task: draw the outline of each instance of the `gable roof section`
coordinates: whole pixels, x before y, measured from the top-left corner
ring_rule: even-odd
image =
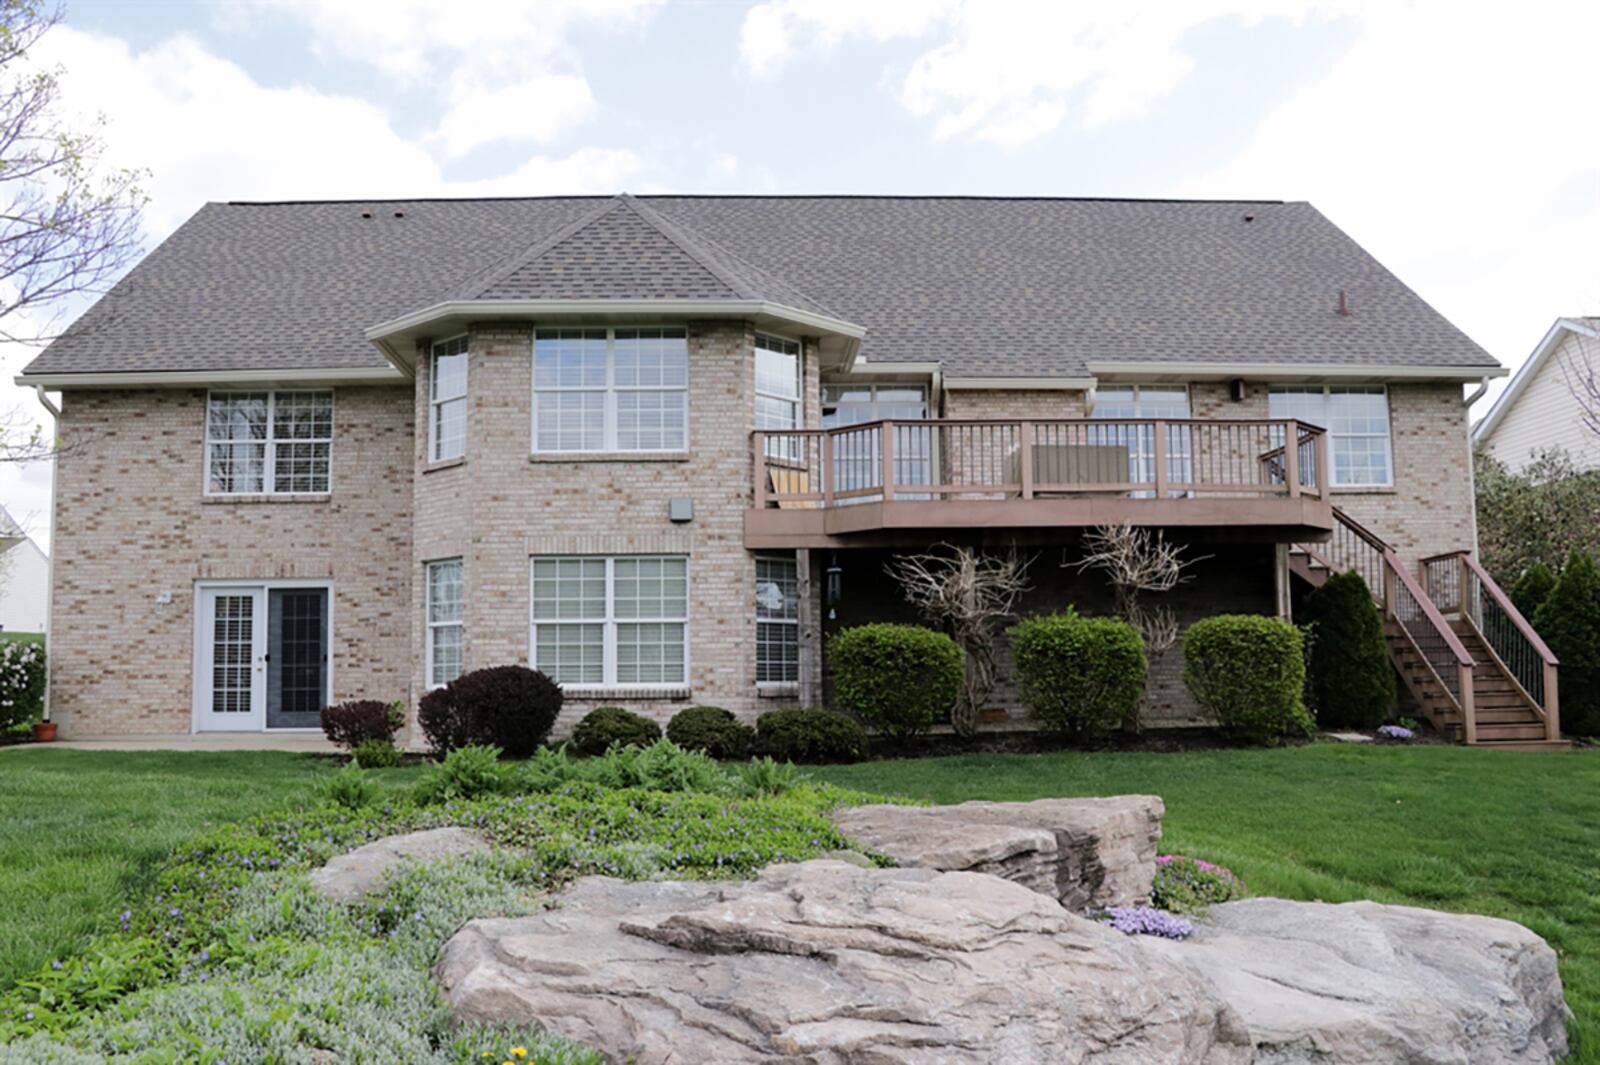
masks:
[[[1486,442],[1506,417],[1532,382],[1570,333],[1600,339],[1600,317],[1569,317],[1556,320],[1530,355],[1517,370],[1486,416],[1473,426],[1471,433],[1474,442]]]
[[[24,380],[107,373],[394,374],[368,334],[443,304],[536,317],[560,302],[692,304],[733,314],[746,307],[792,308],[800,332],[839,327],[844,336],[861,336],[859,358],[870,365],[940,364],[948,378],[1077,378],[1129,368],[1265,367],[1361,373],[1377,367],[1466,378],[1500,373],[1498,364],[1307,203],[876,197],[627,196],[486,200],[209,204],[175,232],[24,371]],[[1352,313],[1335,313],[1341,289]]]

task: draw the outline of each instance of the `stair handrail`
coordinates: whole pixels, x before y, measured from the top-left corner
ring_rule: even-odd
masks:
[[[1425,573],[1433,564],[1453,562],[1459,567],[1456,577],[1457,610],[1477,634],[1503,671],[1537,710],[1543,719],[1548,739],[1559,739],[1558,659],[1509,597],[1480,564],[1471,551],[1462,550],[1433,556],[1420,561]],[[1539,673],[1536,678],[1523,677],[1509,661],[1506,648],[1496,646],[1482,619],[1475,616],[1469,608],[1467,572],[1492,600],[1538,661]]]

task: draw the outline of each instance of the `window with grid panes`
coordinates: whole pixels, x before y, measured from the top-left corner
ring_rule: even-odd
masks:
[[[465,454],[467,409],[467,380],[468,340],[465,336],[433,345],[429,378],[430,386],[429,459],[436,462],[459,457]]]
[[[464,601],[463,562],[460,558],[431,562],[426,565],[427,683],[430,688],[445,685],[457,678],[463,670],[464,630]]]
[[[688,578],[686,557],[628,556],[611,558],[579,557],[531,559],[531,641],[533,666],[565,686],[656,686],[685,684],[687,677]]]
[[[1386,386],[1380,385],[1319,386],[1286,385],[1269,387],[1269,413],[1272,418],[1293,418],[1328,430],[1329,451],[1333,467],[1333,485],[1348,487],[1387,487],[1393,483],[1392,448]]]
[[[757,684],[797,684],[799,677],[799,616],[797,592],[797,564],[794,558],[758,558],[756,562]]]
[[[206,424],[206,493],[216,495],[327,493],[331,488],[333,392],[294,391],[290,392],[216,392],[208,397]]]
[[[688,359],[686,330],[680,327],[620,328],[539,329],[535,333],[533,387],[534,452],[636,452],[681,451],[687,447],[688,399]]]

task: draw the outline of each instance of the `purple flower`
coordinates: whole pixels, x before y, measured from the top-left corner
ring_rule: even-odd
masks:
[[[1403,741],[1408,741],[1415,738],[1415,731],[1399,725],[1383,725],[1377,731],[1379,735],[1392,739]]]
[[[1101,915],[1100,922],[1128,935],[1143,934],[1183,940],[1193,932],[1193,925],[1187,919],[1150,907],[1109,907]]]

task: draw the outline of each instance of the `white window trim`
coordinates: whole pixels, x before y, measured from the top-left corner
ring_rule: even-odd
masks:
[[[805,384],[805,350],[803,341],[773,333],[757,332],[752,350],[752,361],[755,357],[755,350],[761,346],[762,341],[772,341],[796,346],[796,391],[792,396],[762,390],[752,362],[752,373],[755,384],[754,395],[759,398],[768,398],[795,405],[796,417],[792,429],[803,429],[806,423]],[[776,348],[770,349],[777,352]]]
[[[1099,405],[1101,396],[1105,393],[1131,391],[1133,398],[1133,403],[1136,408],[1142,405],[1142,394],[1147,389],[1158,391],[1182,391],[1185,397],[1184,404],[1189,413],[1185,418],[1190,418],[1193,414],[1193,399],[1191,386],[1187,383],[1163,384],[1150,384],[1103,382],[1092,392],[1089,413],[1094,418],[1094,411]],[[1135,418],[1144,418],[1143,414]]]
[[[332,653],[337,632],[336,623],[337,599],[334,580],[328,579],[285,579],[258,580],[198,579],[194,582],[191,603],[193,613],[191,655],[191,734],[211,733],[201,727],[205,716],[205,700],[210,690],[211,678],[202,675],[200,649],[206,637],[203,612],[200,608],[201,590],[236,588],[259,589],[264,593],[276,589],[322,589],[327,591],[327,622],[330,653],[325,668],[326,697],[331,705],[336,690],[334,674],[337,656]],[[261,729],[249,734],[321,734],[320,727],[267,729],[264,724]]]
[[[425,686],[430,690],[445,686],[434,679],[434,666],[435,631],[442,628],[459,628],[462,632],[463,659],[464,655],[464,620],[466,601],[466,589],[464,559],[460,556],[428,560],[423,566],[424,590],[423,614],[426,634],[425,645]],[[434,567],[453,563],[462,566],[462,599],[463,617],[457,621],[435,622],[432,615],[432,585],[431,574]],[[466,667],[463,660],[463,672]]]
[[[528,660],[530,668],[538,669],[538,625],[581,624],[602,624],[602,679],[598,682],[558,682],[560,687],[588,692],[654,692],[666,689],[688,689],[691,672],[691,623],[688,615],[689,595],[693,580],[692,563],[688,555],[664,554],[624,554],[615,556],[573,555],[530,555],[528,568],[529,596],[529,643]],[[603,558],[605,565],[605,618],[557,619],[536,620],[534,616],[533,571],[535,561],[592,560]],[[661,560],[683,560],[685,568],[685,615],[680,618],[667,617],[618,619],[615,615],[615,563],[620,559]],[[617,628],[618,624],[644,623],[683,624],[684,631],[683,679],[676,681],[621,683],[617,681]]]
[[[761,646],[759,635],[759,625],[768,624],[791,626],[795,632],[795,643],[798,651],[801,618],[797,615],[793,618],[766,618],[761,616],[761,609],[758,596],[754,616],[758,631],[755,643],[755,660],[757,684],[758,689],[772,691],[797,689],[799,683],[800,663],[796,660],[796,676],[794,680],[760,680]],[[797,592],[800,577],[798,558],[792,555],[763,554],[756,556],[755,577],[759,587],[760,561],[786,563],[794,568]]]
[[[1393,442],[1393,419],[1387,383],[1353,382],[1348,384],[1328,385],[1310,385],[1290,383],[1268,384],[1269,416],[1272,389],[1288,389],[1297,394],[1320,391],[1325,400],[1333,389],[1378,389],[1383,398],[1387,431],[1381,435],[1384,443],[1388,480],[1380,482],[1359,482],[1341,483],[1337,481],[1337,460],[1333,452],[1340,437],[1367,439],[1379,437],[1377,433],[1336,433],[1331,426],[1321,426],[1327,433],[1329,446],[1328,455],[1331,468],[1327,472],[1333,492],[1389,489],[1395,486],[1395,462]]]
[[[205,497],[226,499],[272,497],[298,497],[319,498],[331,495],[334,489],[334,445],[337,423],[337,398],[334,389],[263,389],[229,388],[208,390],[203,415],[203,493]],[[267,435],[262,441],[265,445],[262,492],[237,492],[213,491],[210,472],[212,444],[240,443],[244,441],[213,440],[210,435],[210,409],[212,397],[222,395],[248,394],[254,392],[263,392],[268,396]],[[299,492],[274,491],[276,459],[275,412],[277,396],[291,394],[326,394],[330,399],[330,436],[326,438],[300,438],[283,441],[287,443],[326,443],[328,447],[328,488],[323,491]]]
[[[468,359],[463,365],[462,390],[459,396],[452,396],[441,399],[438,395],[437,361],[439,357],[438,349],[464,338],[468,334],[458,334],[430,344],[429,352],[428,459],[430,463],[451,461],[466,456],[466,438],[462,439],[460,455],[442,456],[438,454],[439,441],[437,435],[438,420],[436,416],[439,408],[446,403],[460,401],[465,405],[468,394],[470,371],[470,351],[460,353]],[[465,427],[465,415],[463,421]]]
[[[545,325],[545,329],[605,331],[606,335],[606,377],[603,386],[551,386],[541,388],[537,382],[537,348],[539,327],[534,328],[530,351],[531,402],[530,407],[530,451],[532,455],[641,454],[687,454],[690,442],[690,368],[686,357],[685,382],[682,388],[646,386],[617,386],[615,378],[615,330],[683,329],[687,348],[688,330],[683,326],[659,323],[616,327],[595,325]],[[653,448],[622,448],[618,446],[618,414],[617,397],[620,392],[674,392],[682,394],[684,409],[684,441],[681,447]],[[603,439],[601,448],[560,449],[539,447],[538,430],[538,397],[541,392],[601,392],[603,396]]]

